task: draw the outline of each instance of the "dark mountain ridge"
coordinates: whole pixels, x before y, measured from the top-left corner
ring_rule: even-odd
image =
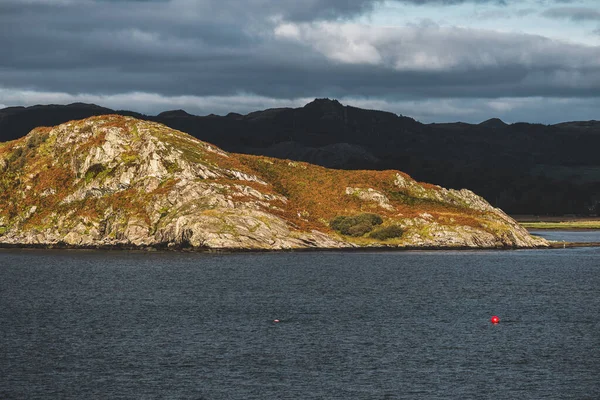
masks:
[[[107,114],[119,114],[161,123],[217,145],[227,151],[289,158],[341,169],[397,169],[405,171],[417,179],[453,188],[468,188],[482,195],[492,204],[510,213],[533,214],[596,214],[600,200],[600,160],[596,149],[600,148],[600,121],[567,122],[553,125],[521,123],[507,124],[495,117],[479,124],[456,123],[423,124],[411,118],[384,111],[368,110],[343,105],[336,100],[318,99],[300,108],[276,108],[244,114],[230,113],[225,116],[194,116],[182,110],[167,111],[152,117],[129,111],[117,111],[91,104],[76,103],[64,106],[58,105],[7,108],[0,111],[0,141],[12,140],[23,136],[36,126],[52,126],[72,120]]]

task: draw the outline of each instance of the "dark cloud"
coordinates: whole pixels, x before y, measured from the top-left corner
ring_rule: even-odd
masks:
[[[127,8],[138,7],[172,6],[175,8],[180,7],[185,10],[193,10],[210,13],[218,19],[228,16],[233,17],[245,16],[251,19],[261,19],[275,16],[279,16],[287,20],[300,21],[326,20],[350,17],[370,10],[374,7],[385,2],[385,0],[245,0],[103,0],[3,0],[0,6],[0,11],[5,13],[34,8],[38,9],[82,7],[92,8],[94,4],[122,10]],[[496,4],[505,5],[517,0],[390,0],[391,2],[400,4],[423,5],[450,6],[466,3],[483,4]]]
[[[240,0],[197,0],[187,2],[194,3],[197,8],[228,13],[252,15],[255,17],[279,15],[285,19],[295,21],[307,21],[343,18],[363,13],[386,1],[384,0],[262,0],[243,0],[243,7]],[[402,4],[425,5],[437,5],[448,6],[466,3],[493,4],[500,4],[504,5],[513,0],[391,0],[391,2]],[[138,2],[177,3],[177,0],[95,0],[100,2],[117,3]]]
[[[135,92],[154,93],[161,96],[232,96],[241,93],[272,99],[292,99],[316,97],[377,98],[389,103],[437,98],[459,99],[509,97],[595,97],[600,91],[600,51],[596,48],[562,43],[531,35],[499,33],[477,30],[440,28],[434,24],[373,32],[357,25],[344,25],[342,18],[365,12],[379,1],[247,0],[242,8],[238,0],[203,1],[181,0],[101,0],[1,0],[0,5],[0,34],[3,54],[0,58],[0,88],[29,89],[39,92],[62,92],[71,94],[112,95]],[[405,0],[414,4],[457,4],[462,0]],[[133,105],[124,108],[141,109]]]

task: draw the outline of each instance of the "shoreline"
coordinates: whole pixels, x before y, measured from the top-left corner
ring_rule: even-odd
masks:
[[[549,241],[550,245],[549,249],[564,248],[571,248],[592,247],[600,247],[600,242],[567,242]]]
[[[516,220],[521,226],[529,230],[557,230],[580,231],[600,230],[600,218],[596,217],[576,217],[564,216],[560,217],[546,216],[545,217],[520,215],[514,215],[510,217]]]
[[[205,248],[183,247],[151,246],[121,245],[83,246],[60,244],[18,244],[0,243],[0,250],[78,250],[83,251],[87,250],[98,251],[131,251],[148,253],[153,252],[194,253],[206,253],[210,254],[227,253],[281,253],[304,252],[402,252],[429,251],[500,251],[523,250],[541,250],[563,248],[600,247],[600,242],[555,242],[549,241],[550,246],[524,247],[509,246],[493,247],[444,246],[407,246],[403,247],[385,246],[330,248],[303,248],[281,249],[252,249],[230,248]]]

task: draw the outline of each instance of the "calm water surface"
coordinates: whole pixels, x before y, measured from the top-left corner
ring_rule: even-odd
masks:
[[[600,399],[600,248],[581,248],[536,251],[452,252],[212,254],[63,251],[0,251],[0,399],[129,399],[133,398],[220,399],[422,399],[452,398],[537,399]],[[499,314],[502,323],[492,326],[488,318]]]
[[[600,230],[531,230],[530,233],[534,235],[542,237],[548,240],[573,242],[588,243],[592,242],[595,243],[600,243]]]

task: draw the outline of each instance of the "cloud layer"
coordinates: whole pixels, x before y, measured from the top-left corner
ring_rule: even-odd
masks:
[[[379,0],[305,0],[247,0],[242,8],[238,0],[130,0],[126,1],[94,0],[5,0],[0,3],[0,35],[3,39],[3,54],[0,64],[0,103],[11,105],[26,92],[28,102],[44,103],[44,92],[55,99],[59,93],[71,98],[84,97],[91,99],[130,99],[132,104],[123,104],[119,107],[145,112],[154,111],[158,105],[192,104],[192,110],[220,111],[220,102],[230,99],[232,111],[242,98],[254,105],[296,105],[299,101],[316,97],[333,97],[345,99],[370,99],[378,104],[400,107],[412,104],[437,104],[439,118],[471,118],[466,110],[448,114],[442,105],[462,98],[465,104],[479,100],[548,98],[595,102],[600,92],[600,47],[588,45],[512,31],[450,26],[441,22],[422,20],[387,26],[360,23],[355,19],[387,3]],[[539,10],[544,18],[588,19],[600,12],[594,8],[557,6]],[[454,9],[462,0],[404,0],[393,3],[427,10],[435,5]],[[469,2],[504,10],[511,2],[490,0]],[[403,110],[392,111],[410,115]]]

